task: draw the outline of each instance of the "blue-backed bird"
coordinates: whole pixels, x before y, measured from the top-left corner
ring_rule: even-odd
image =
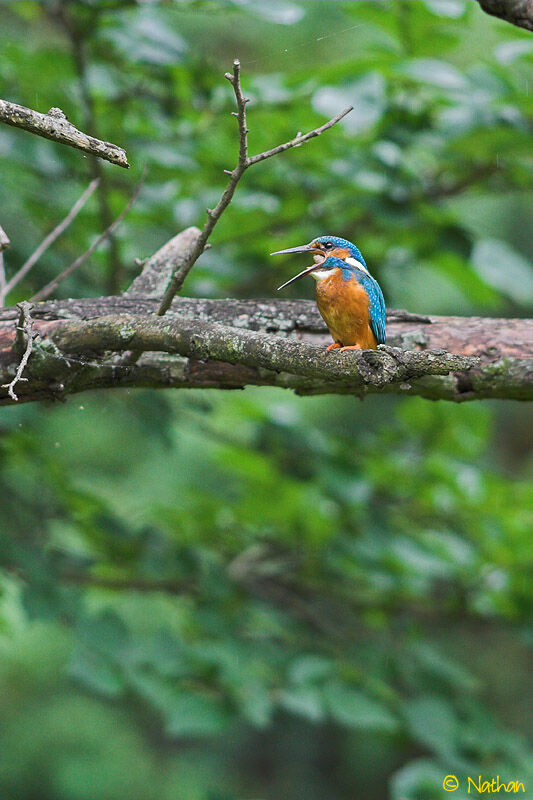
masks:
[[[384,297],[379,284],[370,274],[360,250],[348,240],[334,236],[321,236],[305,245],[278,251],[270,255],[290,253],[313,253],[314,263],[282,285],[278,290],[309,274],[316,280],[316,300],[319,311],[327,326],[334,341],[326,350],[341,349],[376,349],[378,344],[384,344],[386,339],[386,313]]]

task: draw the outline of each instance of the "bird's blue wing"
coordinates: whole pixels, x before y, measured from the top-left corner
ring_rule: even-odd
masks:
[[[382,291],[377,281],[371,276],[365,273],[361,273],[358,276],[359,281],[368,294],[369,302],[370,326],[378,344],[384,344],[386,340],[386,310],[385,303]]]

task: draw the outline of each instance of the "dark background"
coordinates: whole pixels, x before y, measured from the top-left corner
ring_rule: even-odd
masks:
[[[10,407],[0,411],[0,785],[2,797],[26,800],[353,800],[466,798],[466,776],[523,781],[532,797],[531,753],[526,740],[531,721],[531,411],[517,403],[489,402],[458,406],[409,398],[296,397],[285,391],[261,388],[237,392],[119,391],[73,397],[65,404]],[[119,292],[139,272],[134,259],[148,256],[184,226],[203,223],[205,207],[216,202],[238,150],[232,91],[222,74],[241,58],[253,154],[313,128],[351,102],[356,110],[339,126],[301,148],[252,168],[183,289],[194,296],[272,297],[277,286],[305,264],[294,258],[269,259],[268,253],[330,232],[357,242],[392,307],[443,314],[525,316],[533,304],[532,178],[533,38],[462,0],[414,2],[22,2],[0,5],[0,96],[40,110],[59,105],[79,128],[126,147],[132,167],[128,172],[6,126],[0,130],[0,222],[13,241],[5,262],[9,277],[73,204],[97,169],[103,180],[98,194],[8,300],[25,299],[72,261],[124,206],[145,165],[149,174],[139,199],[114,238],[57,291],[60,297]],[[462,788],[452,795],[441,788],[445,775],[457,774]],[[312,296],[311,280],[291,287],[292,296]]]

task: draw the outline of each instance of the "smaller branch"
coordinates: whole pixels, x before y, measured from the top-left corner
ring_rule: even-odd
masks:
[[[4,293],[7,294],[24,278],[37,262],[40,257],[57,238],[66,230],[98,186],[99,180],[94,179],[73,206],[67,215],[43,240],[32,254],[10,280],[6,284]]]
[[[249,101],[249,98],[244,97],[240,82],[240,61],[234,60],[234,70],[233,75],[230,73],[225,73],[225,77],[230,81],[233,86],[238,110],[235,112],[238,120],[239,132],[239,164],[246,168],[248,157],[248,149],[247,136],[248,132],[246,120],[246,105]]]
[[[21,376],[28,362],[33,346],[33,325],[30,312],[34,305],[24,300],[18,306],[20,313],[17,329],[17,340],[16,349],[20,352],[25,347],[15,375],[11,382],[7,384],[3,384],[1,388],[7,389],[9,397],[16,402],[18,398],[14,390],[14,386],[19,382],[28,380]]]
[[[247,132],[245,112],[246,100],[243,96],[240,84],[240,61],[234,60],[233,75],[227,72],[225,76],[232,84],[236,97],[239,132],[239,154],[237,166],[230,174],[227,186],[214,209],[207,209],[207,219],[195,245],[188,259],[174,274],[163,297],[161,305],[158,311],[159,316],[164,315],[171,305],[173,299],[182,287],[186,277],[198,258],[203,252],[208,239],[220,217],[231,201],[238,183],[247,168]]]
[[[69,276],[87,260],[102,242],[111,235],[124,218],[134,204],[143,185],[145,174],[143,174],[129,201],[120,214],[103,233],[99,235],[86,251],[80,256],[68,267],[64,270],[31,298],[32,302],[39,302],[49,297],[63,280]]]
[[[12,126],[20,128],[44,138],[64,144],[93,155],[125,168],[129,167],[125,150],[117,145],[97,139],[82,132],[69,122],[61,109],[53,108],[46,114],[40,113],[26,107],[0,99],[0,121]]]
[[[332,127],[353,110],[353,106],[349,106],[333,118],[321,126],[305,134],[298,136],[291,140],[272,149],[251,157],[248,160],[247,167],[288,150],[293,147],[297,147],[313,138],[318,136]]]
[[[176,294],[180,291],[188,274],[205,248],[208,240],[216,224],[231,201],[238,183],[248,168],[254,164],[292,148],[298,146],[319,135],[336,124],[354,108],[350,106],[323,125],[303,135],[298,136],[292,140],[255,156],[249,157],[248,153],[246,111],[247,98],[243,95],[240,80],[241,76],[240,61],[234,60],[233,73],[226,73],[225,76],[233,86],[237,108],[237,112],[232,112],[237,115],[239,134],[239,148],[238,163],[232,172],[225,170],[229,177],[228,183],[215,208],[207,210],[207,219],[195,245],[189,257],[174,274],[166,290],[158,312],[158,316],[163,316],[169,309]]]

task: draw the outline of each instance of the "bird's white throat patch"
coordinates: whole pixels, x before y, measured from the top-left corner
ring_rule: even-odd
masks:
[[[325,279],[333,274],[333,269],[316,269],[310,273],[313,278],[317,281]],[[352,257],[345,258],[346,263],[354,268],[358,269],[369,275],[370,274],[368,270],[361,262],[356,259]]]
[[[319,281],[327,277],[331,276],[333,271],[331,270],[323,269],[325,270],[316,269],[318,270],[315,270],[310,273],[313,278],[317,281]]]

